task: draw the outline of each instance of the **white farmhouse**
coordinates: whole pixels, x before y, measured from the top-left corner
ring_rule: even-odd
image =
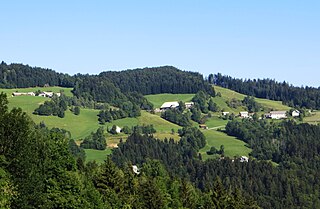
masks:
[[[225,116],[229,114],[229,112],[222,112],[222,115]]]
[[[160,110],[165,110],[178,107],[179,105],[180,104],[176,101],[172,102],[167,102],[163,103],[161,107],[160,106]]]
[[[122,129],[118,126],[116,126],[116,133],[120,133]]]
[[[186,102],[185,105],[186,108],[189,109],[194,105],[194,102]]]
[[[300,111],[296,110],[292,111],[292,115],[291,113],[292,117],[299,117],[300,115]]]
[[[270,118],[273,119],[282,119],[287,118],[286,113],[286,111],[271,111],[270,114]]]
[[[249,113],[245,111],[244,112],[240,112],[239,115],[241,118],[248,118],[249,117]]]
[[[136,174],[140,174],[140,172],[137,166],[136,165],[132,165],[133,172]]]
[[[250,159],[246,156],[241,156],[240,161],[241,162],[248,162],[249,160]]]

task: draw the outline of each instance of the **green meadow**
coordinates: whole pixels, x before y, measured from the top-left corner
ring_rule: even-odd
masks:
[[[233,109],[227,106],[226,101],[230,100],[234,98],[238,100],[243,100],[246,96],[246,95],[224,88],[218,86],[214,86],[216,93],[220,92],[222,96],[220,97],[216,97],[214,98],[214,102],[216,102],[220,108],[230,112],[237,113],[241,111],[245,110],[244,107],[240,107],[236,109]],[[290,109],[290,107],[285,105],[283,105],[281,101],[275,101],[266,99],[256,98],[255,97],[256,102],[258,102],[266,111],[275,110],[284,110],[286,111]]]
[[[23,88],[5,89],[1,89],[0,91],[2,91],[8,95],[6,96],[11,96],[12,93],[15,92],[27,93],[28,92],[35,92],[39,90],[41,91],[45,91],[50,92],[50,91],[56,93],[62,92],[67,96],[72,96],[72,92],[70,91],[74,88],[70,88],[58,87],[54,86],[52,87],[37,87]]]
[[[86,157],[86,162],[92,161],[96,161],[99,164],[103,163],[106,158],[106,156],[111,154],[112,150],[109,148],[105,149],[107,150],[99,150],[89,149],[85,149]]]
[[[153,104],[155,108],[160,108],[161,106],[164,102],[179,101],[187,102],[191,101],[195,94],[156,94],[154,95],[146,95],[145,98],[146,98]]]
[[[215,155],[207,155],[206,151],[209,151],[212,146],[217,147],[215,148],[219,150],[221,145],[224,145],[225,155],[226,156],[230,157],[239,156],[248,156],[251,151],[251,149],[245,146],[247,144],[242,141],[237,139],[237,138],[229,136],[226,134],[222,132],[215,130],[204,130],[201,132],[203,132],[206,138],[207,142],[205,147],[200,150],[201,155],[204,160],[216,157]]]

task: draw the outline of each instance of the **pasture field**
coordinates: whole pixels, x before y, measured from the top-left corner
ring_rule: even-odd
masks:
[[[303,118],[303,122],[311,123],[312,124],[316,124],[320,123],[320,111],[314,111],[312,112],[311,112],[310,116],[305,117]]]
[[[86,157],[86,162],[92,161],[96,161],[99,164],[103,163],[106,158],[106,156],[111,154],[112,150],[109,148],[105,149],[107,150],[99,150],[89,149],[85,149]]]
[[[240,108],[235,111],[235,109],[231,109],[230,106],[229,108],[225,102],[234,98],[238,100],[243,100],[246,96],[246,95],[224,88],[218,86],[214,86],[216,93],[219,92],[221,93],[222,97],[215,97],[214,100],[221,108],[225,108],[226,111],[235,112],[240,112],[239,110],[243,111],[245,109],[241,108]],[[260,104],[266,111],[275,110],[284,110],[286,111],[290,109],[290,107],[285,105],[283,105],[281,101],[275,101],[266,99],[256,98],[255,97],[256,102]]]
[[[71,137],[77,141],[81,140],[87,136],[92,132],[97,130],[101,126],[98,122],[98,116],[99,110],[81,108],[80,115],[74,115],[71,111],[67,110],[64,118],[60,118],[56,116],[41,116],[32,114],[35,109],[41,104],[50,99],[44,97],[26,96],[15,96],[17,97],[8,96],[9,105],[8,105],[11,110],[14,107],[19,107],[29,115],[33,120],[36,123],[44,122],[47,127],[51,128],[56,127],[65,129],[71,132]],[[153,124],[157,132],[155,136],[161,139],[163,139],[169,136],[176,140],[180,137],[176,134],[171,135],[171,130],[174,129],[175,133],[182,127],[177,125],[163,119],[159,115],[151,114],[145,111],[141,111],[141,116],[137,118],[126,118],[113,121],[110,123],[106,123],[103,127],[111,129],[112,125],[116,125],[122,128],[122,127],[126,126],[130,127],[137,125],[148,125]],[[58,90],[64,89],[66,93],[66,88],[55,87],[42,88],[48,91],[60,92]],[[19,92],[27,92],[32,91],[39,88],[26,88],[24,89],[18,89]],[[16,90],[14,89],[1,89],[9,95]],[[123,136],[124,140],[127,136]]]
[[[251,149],[245,146],[247,144],[240,140],[239,140],[234,137],[229,136],[226,134],[222,132],[214,130],[204,130],[202,131],[206,138],[207,142],[205,147],[200,150],[203,160],[216,157],[215,155],[207,155],[206,151],[209,151],[212,146],[217,147],[215,148],[219,150],[221,145],[224,145],[225,155],[226,156],[230,157],[239,156],[248,156],[251,151]]]
[[[220,127],[222,126],[224,127],[228,122],[228,120],[224,120],[219,118],[215,116],[212,117],[207,119],[206,123],[205,123],[209,129],[212,128]]]
[[[67,88],[54,86],[52,87],[37,87],[23,88],[5,89],[0,89],[0,92],[2,92],[6,93],[8,97],[14,92],[19,92],[23,93],[32,92],[36,92],[37,90],[50,92],[51,91],[55,93],[60,93],[58,92],[63,91],[66,96],[71,96],[73,95],[71,91],[74,88]]]
[[[154,108],[160,108],[163,103],[166,102],[177,101],[190,102],[194,96],[196,94],[156,94],[154,95],[146,95],[145,98],[147,98],[154,106]]]

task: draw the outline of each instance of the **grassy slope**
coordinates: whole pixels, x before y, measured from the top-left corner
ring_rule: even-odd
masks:
[[[237,156],[248,156],[251,151],[251,149],[247,147],[246,147],[244,142],[239,140],[234,137],[229,136],[225,133],[214,130],[203,130],[204,135],[206,136],[207,142],[206,146],[200,150],[200,154],[201,153],[204,160],[209,158],[216,157],[212,155],[207,155],[206,152],[213,146],[220,150],[220,145],[224,145],[225,151],[225,156],[232,157],[239,155]]]
[[[58,92],[62,91],[64,92],[66,96],[72,96],[71,89],[72,91],[72,88],[54,87],[32,87],[28,88],[24,88],[6,89],[0,89],[0,91],[6,92],[9,97],[13,92],[34,92],[38,90],[43,91],[51,91],[55,93],[60,93]]]
[[[97,118],[98,110],[86,109],[81,109],[80,115],[76,116],[69,111],[66,111],[65,118],[62,119],[55,116],[41,116],[33,115],[32,111],[49,98],[24,96],[14,97],[9,96],[9,107],[20,107],[30,115],[33,120],[37,123],[44,121],[48,127],[56,127],[63,128],[70,131],[73,138],[77,140],[82,139],[100,126],[98,123]],[[127,118],[114,121],[112,123],[108,123],[104,126],[110,128],[114,124],[122,127],[126,125],[130,127],[136,125],[144,125],[153,124],[157,132],[155,135],[159,139],[168,138],[180,139],[177,133],[171,135],[171,129],[175,129],[175,133],[181,127],[162,119],[159,115],[155,115],[142,111],[142,115],[137,118]],[[212,146],[219,148],[222,143],[225,147],[225,152],[227,156],[244,155],[248,155],[251,149],[244,147],[244,143],[232,137],[230,137],[221,132],[214,130],[203,130],[208,142],[206,147],[201,150],[204,159],[211,157],[205,153]],[[237,109],[231,109],[226,105],[225,101],[234,98],[241,100],[246,96],[230,90],[215,86],[216,92],[221,92],[222,96],[214,98],[215,102],[222,108],[226,108],[226,111],[234,112],[236,113],[244,109],[241,107]],[[159,94],[157,95],[147,95],[146,98],[153,103],[156,107],[160,107],[165,101],[182,101],[186,102],[191,100],[194,94]],[[67,95],[72,95],[70,88],[51,87],[45,88],[37,88],[16,89],[1,89],[9,95],[14,91],[25,92],[40,90],[58,92],[59,92],[62,88]],[[268,100],[257,99],[258,102],[269,108],[288,110],[288,107],[281,104],[282,103]],[[228,122],[212,116],[206,123],[209,128],[224,126]],[[102,159],[101,155],[106,156],[100,151],[86,150],[88,159]],[[117,143],[122,138],[126,139],[126,135],[118,135],[116,136],[108,137],[107,142],[110,143]],[[111,151],[110,150],[108,151],[103,151],[107,153]]]
[[[313,111],[310,116],[304,118],[303,121],[304,122],[310,123],[312,124],[316,124],[320,123],[320,111]]]
[[[146,98],[153,104],[155,108],[160,108],[161,106],[164,102],[177,101],[189,102],[193,98],[194,94],[156,94],[154,95],[146,95],[145,98]]]
[[[58,92],[63,89],[66,94],[71,94],[71,89],[69,88],[52,87],[44,88],[39,88],[34,88],[12,89],[1,89],[0,91],[4,91],[8,96],[9,104],[9,108],[20,107],[24,111],[37,123],[43,121],[49,127],[54,127],[63,128],[70,131],[74,139],[81,139],[88,135],[99,127],[97,114],[100,111],[91,109],[81,109],[81,113],[77,116],[68,111],[65,112],[65,118],[61,118],[54,116],[43,116],[33,115],[32,112],[41,104],[45,102],[48,98],[41,97],[25,96],[21,96],[13,97],[9,95],[16,91],[21,92],[25,92],[34,91],[39,89],[49,91]],[[162,138],[167,137],[172,128],[176,131],[181,127],[165,120],[160,117],[161,116],[151,114],[144,111],[142,111],[142,115],[137,118],[127,118],[113,121],[112,123],[108,123],[104,126],[111,128],[112,125],[116,125],[121,127],[126,126],[131,127],[137,125],[149,124],[153,124],[157,131],[160,138]],[[176,138],[177,134],[172,136]]]
[[[103,163],[106,158],[106,156],[111,154],[111,149],[101,150],[86,149],[85,151],[86,155],[86,159],[87,163],[89,161],[93,161],[95,160],[98,164]]]
[[[242,107],[237,108],[239,109],[232,109],[227,106],[226,101],[230,100],[233,98],[235,98],[239,100],[243,100],[246,96],[246,95],[238,93],[234,91],[224,88],[218,86],[214,86],[216,92],[220,92],[222,96],[223,97],[215,97],[214,100],[221,108],[225,108],[226,111],[237,113],[245,109]],[[258,102],[264,109],[268,111],[271,110],[289,110],[290,108],[289,106],[283,105],[281,101],[274,101],[265,99],[255,98],[256,102]]]

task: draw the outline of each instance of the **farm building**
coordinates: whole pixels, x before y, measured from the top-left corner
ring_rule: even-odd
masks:
[[[208,128],[205,124],[201,124],[200,123],[199,128],[204,129],[208,129]]]
[[[222,112],[222,115],[225,116],[229,114],[229,112]]]
[[[122,129],[118,126],[116,126],[116,133],[120,133]]]
[[[139,168],[135,165],[132,165],[133,172],[136,174],[140,174]]]
[[[286,111],[270,111],[270,118],[273,119],[282,119],[287,118],[286,113]]]
[[[186,102],[185,105],[186,108],[189,109],[194,105],[194,102]]]
[[[241,162],[248,162],[249,160],[250,159],[246,156],[241,156],[240,161]]]
[[[248,118],[249,117],[249,113],[245,111],[244,112],[240,112],[239,115],[241,118]]]
[[[300,111],[296,110],[292,111],[292,115],[291,113],[292,117],[299,117],[300,115]]]
[[[163,103],[161,107],[160,106],[160,110],[163,110],[161,111],[165,110],[178,107],[179,105],[180,104],[176,101],[172,102],[167,102]]]
[[[18,92],[14,92],[13,91],[12,96],[22,96],[26,95],[31,96],[35,96],[35,93],[34,92],[22,93]]]

